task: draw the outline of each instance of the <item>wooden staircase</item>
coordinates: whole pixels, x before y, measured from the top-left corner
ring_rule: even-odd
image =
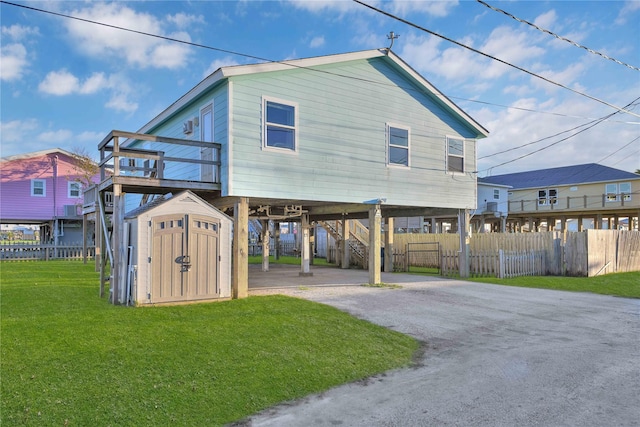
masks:
[[[358,266],[364,269],[368,269],[368,247],[369,231],[359,220],[351,220],[351,227],[349,227],[349,236],[346,241],[350,251],[350,256],[351,264]],[[318,223],[338,242],[342,241],[343,237],[341,233],[342,227],[342,221],[319,221]]]

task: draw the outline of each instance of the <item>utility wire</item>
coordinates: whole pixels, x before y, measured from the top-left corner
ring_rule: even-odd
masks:
[[[520,156],[516,158],[493,166],[482,171],[489,171],[493,169],[522,159],[539,152],[556,145],[592,128],[599,124],[603,121],[618,113],[618,110],[605,116],[597,120],[588,126],[573,134],[552,143],[533,151],[526,154]],[[629,106],[634,104],[637,100],[637,99],[630,103],[625,106],[625,108]],[[475,171],[479,173],[481,171]]]
[[[321,70],[289,63],[282,61],[265,58],[253,55],[205,45],[140,31],[73,16],[29,6],[14,3],[4,0],[0,0],[0,3],[23,8],[34,11],[45,13],[64,18],[76,20],[96,25],[99,25],[119,30],[126,31],[160,39],[184,44],[216,51],[233,55],[240,56],[264,62],[273,63],[279,63],[296,68],[306,69],[331,75],[382,85],[393,86],[388,83],[346,75],[344,75],[329,71]],[[568,115],[560,113],[548,112],[487,102],[452,96],[449,96],[449,98],[499,107],[559,116],[563,117],[584,118],[580,116]],[[619,122],[627,124],[640,124],[639,122]],[[416,90],[411,87],[401,87],[407,90]]]
[[[359,0],[351,0],[357,3],[379,13],[398,21],[417,29],[445,40],[456,45],[516,69],[525,73],[554,85],[570,91],[576,94],[608,106],[618,111],[627,113],[640,118],[640,114],[634,113],[595,97],[571,88],[540,75],[534,73],[519,66],[510,63],[504,60],[500,59],[469,46],[435,32],[404,19]]]
[[[525,144],[500,151],[495,153],[480,157],[477,159],[479,160],[519,149],[527,146],[532,145],[537,143],[583,127],[588,126],[589,127],[567,137],[559,142],[566,140],[583,132],[584,131],[589,129],[596,125],[601,123],[619,112],[614,112],[605,116],[580,125],[568,130],[562,131],[557,133]],[[636,101],[640,100],[640,98],[636,98],[636,99],[625,106],[624,109],[630,106],[634,106]],[[594,126],[590,126],[591,124]]]
[[[594,50],[555,33],[523,19],[517,17],[503,10],[490,5],[482,0],[476,0],[476,1],[492,10],[503,14],[517,21],[528,25],[542,32],[550,35],[558,39],[569,43],[575,46],[614,62],[621,65],[640,72],[640,68],[631,65]]]

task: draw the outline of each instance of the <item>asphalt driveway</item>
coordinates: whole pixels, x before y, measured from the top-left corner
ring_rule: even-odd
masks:
[[[251,417],[245,424],[252,426],[593,426],[640,426],[640,300],[567,292],[509,287],[397,274],[382,276],[383,282],[402,284],[402,289],[369,288],[356,285],[366,282],[366,272],[320,270],[308,284],[301,277],[280,290],[251,288],[250,294],[279,292],[329,304],[366,320],[411,335],[424,343],[424,352],[418,366],[386,373],[362,382],[341,386],[324,393],[276,407]],[[322,281],[321,274],[343,274],[345,286],[339,286],[339,276]],[[270,277],[285,273],[271,270]],[[262,283],[255,271],[252,279]]]

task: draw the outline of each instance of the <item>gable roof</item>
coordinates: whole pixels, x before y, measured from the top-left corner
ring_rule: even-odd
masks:
[[[570,185],[625,180],[640,179],[640,175],[601,165],[594,163],[588,164],[576,165],[499,175],[482,178],[480,179],[486,183],[509,185],[516,189],[540,188],[561,185]]]
[[[0,158],[0,161],[8,161],[21,160],[38,157],[44,156],[50,154],[63,154],[72,158],[74,158],[74,154],[70,152],[60,148],[54,148],[34,152],[24,153]]]
[[[318,66],[349,61],[378,58],[384,59],[411,79],[444,108],[469,126],[476,134],[478,138],[488,137],[489,132],[411,67],[398,56],[389,49],[374,49],[370,50],[300,59],[223,67],[219,68],[171,105],[139,130],[138,133],[147,133],[187,105],[202,93],[222,81],[229,77],[301,68],[314,70],[313,66]]]

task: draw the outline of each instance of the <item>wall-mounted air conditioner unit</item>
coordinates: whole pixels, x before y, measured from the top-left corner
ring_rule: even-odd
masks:
[[[193,131],[193,122],[192,120],[188,120],[183,123],[183,133],[186,134],[191,134]]]

